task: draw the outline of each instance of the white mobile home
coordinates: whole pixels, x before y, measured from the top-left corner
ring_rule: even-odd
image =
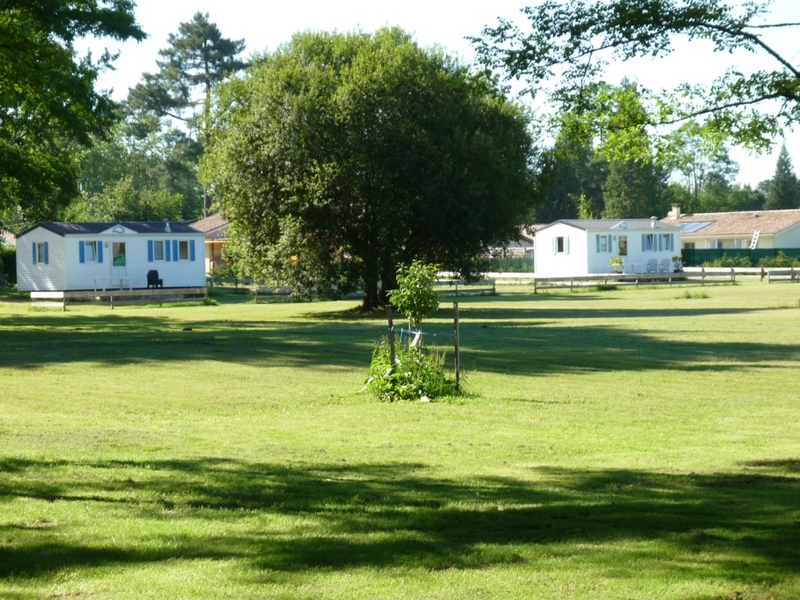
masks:
[[[535,246],[535,271],[537,276],[544,277],[574,276],[611,273],[617,270],[608,263],[612,257],[619,257],[623,263],[618,270],[626,273],[669,272],[673,270],[672,256],[680,254],[680,228],[652,219],[641,219],[560,220],[537,231]]]
[[[18,289],[22,291],[62,291],[122,288],[134,289],[148,287],[148,272],[155,269],[165,288],[205,287],[203,252],[204,234],[184,224],[173,222],[126,222],[121,223],[42,223],[18,235],[16,254]]]

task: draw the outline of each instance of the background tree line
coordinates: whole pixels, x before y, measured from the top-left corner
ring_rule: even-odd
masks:
[[[228,39],[200,12],[170,35],[154,73],[146,73],[121,105],[94,89],[97,73],[112,65],[114,56],[78,56],[73,40],[88,35],[141,39],[145,35],[135,22],[134,3],[127,0],[7,0],[0,9],[0,224],[25,224],[40,220],[191,220],[222,206],[234,223],[232,251],[246,268],[322,290],[341,289],[359,279],[370,291],[366,304],[376,304],[375,282],[391,283],[397,265],[421,257],[469,275],[479,269],[479,257],[486,246],[511,238],[522,224],[568,218],[664,216],[674,201],[694,212],[800,207],[800,187],[785,146],[778,156],[774,178],[753,188],[734,183],[738,168],[728,155],[727,142],[763,149],[800,119],[800,70],[763,41],[762,28],[798,25],[760,23],[767,5],[754,3],[738,8],[725,0],[552,1],[527,9],[529,31],[504,21],[474,40],[486,69],[469,67],[439,51],[418,48],[405,32],[391,30],[369,36],[317,34],[297,37],[278,51],[243,59],[244,41]],[[717,52],[745,49],[766,56],[775,67],[750,75],[728,70],[709,86],[683,86],[671,94],[657,94],[625,79],[613,86],[602,76],[608,53],[616,59],[666,54],[679,35],[709,41]],[[502,77],[525,79],[532,94],[548,90],[553,143],[548,147],[532,126],[546,120],[508,98]],[[760,103],[781,99],[777,110],[759,110]]]

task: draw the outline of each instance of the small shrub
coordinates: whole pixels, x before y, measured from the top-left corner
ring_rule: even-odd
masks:
[[[378,344],[374,350],[365,389],[382,401],[419,400],[425,397],[429,399],[456,394],[455,380],[445,373],[445,353],[433,347],[421,346],[397,349],[394,366],[391,362],[388,339],[384,338]]]
[[[599,284],[594,288],[598,291],[616,291],[618,288],[618,286],[613,284]]]
[[[415,259],[409,266],[400,266],[397,271],[397,288],[388,292],[389,299],[396,308],[409,319],[412,327],[419,328],[423,318],[428,314],[437,310],[439,305],[439,299],[433,287],[436,279],[438,269],[437,265],[427,264]]]
[[[710,298],[706,292],[694,292],[684,291],[685,292],[681,295],[675,297],[681,299],[699,299]]]
[[[722,267],[726,268],[735,267],[752,267],[752,262],[748,256],[742,256],[728,257],[725,253],[721,257],[712,261],[707,261],[703,263],[703,267]]]
[[[800,267],[800,261],[796,258],[787,256],[783,251],[780,251],[776,257],[766,257],[760,261],[759,266],[767,268],[779,268]]]

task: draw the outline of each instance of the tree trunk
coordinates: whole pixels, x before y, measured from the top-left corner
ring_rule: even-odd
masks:
[[[364,280],[364,287],[362,305],[362,311],[371,311],[381,306],[380,296],[378,290],[378,280]]]

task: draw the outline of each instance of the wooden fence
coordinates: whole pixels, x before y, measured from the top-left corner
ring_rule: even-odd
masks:
[[[156,304],[197,301],[206,298],[207,288],[203,287],[192,287],[190,288],[167,288],[147,289],[88,291],[32,291],[30,295],[32,307],[58,307],[65,311],[68,304],[85,304],[89,303],[109,305],[112,309],[116,306],[138,304]]]

